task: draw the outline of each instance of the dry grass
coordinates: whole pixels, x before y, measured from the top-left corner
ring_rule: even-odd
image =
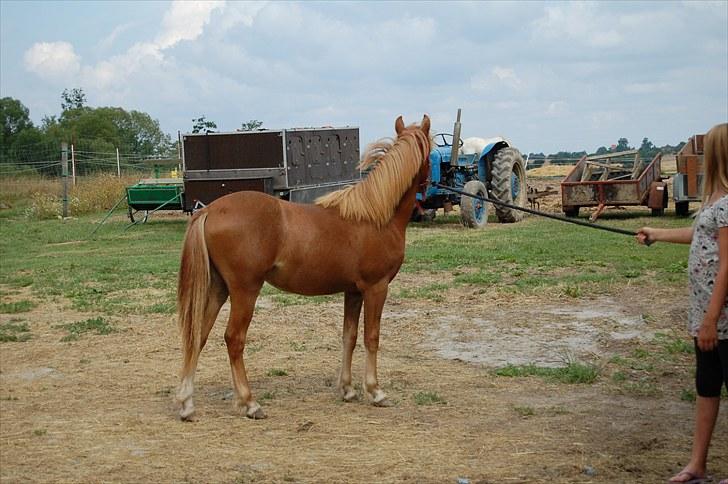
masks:
[[[47,178],[39,176],[24,176],[22,177],[0,177],[0,202],[5,204],[12,205],[22,200],[27,200],[34,194],[43,194],[51,196],[56,196],[61,193],[62,187],[59,178]]]
[[[58,178],[48,178],[37,176],[25,176],[23,177],[5,177],[0,179],[0,202],[10,206],[25,204],[25,214],[28,218],[40,220],[60,217],[62,212],[62,181]],[[110,209],[124,194],[125,187],[133,184],[139,179],[139,175],[125,175],[120,178],[111,174],[98,174],[84,177],[77,177],[75,186],[70,186],[69,199],[69,215],[76,216],[97,212]]]
[[[530,177],[564,177],[568,175],[574,167],[574,165],[548,165],[528,170],[527,175]]]

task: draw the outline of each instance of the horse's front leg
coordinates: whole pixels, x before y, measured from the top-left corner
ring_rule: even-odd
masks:
[[[380,321],[384,303],[386,299],[388,290],[388,282],[382,282],[367,290],[364,294],[364,336],[366,351],[366,365],[364,383],[365,389],[367,393],[372,399],[374,406],[390,406],[385,394],[379,387],[377,377],[377,355],[379,344],[379,339]]]
[[[358,397],[352,385],[352,377],[351,372],[352,356],[357,340],[358,326],[363,299],[361,293],[345,293],[344,302],[344,321],[342,335],[342,365],[339,377],[338,388],[343,399],[348,402],[355,400]]]

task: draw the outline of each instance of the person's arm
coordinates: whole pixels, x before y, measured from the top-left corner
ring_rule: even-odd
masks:
[[[689,244],[692,242],[693,232],[693,226],[674,229],[665,229],[646,227],[639,229],[636,236],[638,243],[646,245],[657,241],[674,243]]]
[[[728,298],[728,227],[720,227],[718,230],[718,269],[716,274],[712,292],[708,307],[698,333],[698,347],[703,351],[710,351],[718,345],[717,322]]]

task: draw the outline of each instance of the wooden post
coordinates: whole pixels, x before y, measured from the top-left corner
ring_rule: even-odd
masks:
[[[72,179],[72,183],[74,187],[76,184],[76,168],[75,155],[75,151],[74,144],[71,144],[71,157]]]
[[[68,145],[65,141],[62,144],[62,160],[61,158],[62,170],[63,195],[62,204],[62,216],[64,219],[68,217],[68,150]]]
[[[120,161],[119,150],[117,146],[116,151],[117,169],[117,173],[119,178],[121,177],[120,166]]]

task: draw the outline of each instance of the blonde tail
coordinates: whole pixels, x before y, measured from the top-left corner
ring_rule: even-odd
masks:
[[[182,346],[184,357],[183,362],[182,377],[187,376],[194,371],[200,350],[202,328],[210,284],[210,264],[204,234],[204,227],[207,214],[205,209],[193,216],[187,229],[182,253],[178,284],[177,304],[178,314],[178,323],[182,341]]]

